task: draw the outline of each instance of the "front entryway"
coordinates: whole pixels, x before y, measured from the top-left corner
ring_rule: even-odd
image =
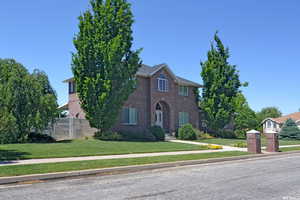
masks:
[[[163,128],[163,116],[162,105],[161,107],[160,103],[157,103],[156,107],[155,116],[155,125],[157,126],[161,126],[159,127]]]

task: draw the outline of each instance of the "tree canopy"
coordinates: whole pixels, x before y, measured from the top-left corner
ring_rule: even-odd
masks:
[[[235,65],[230,65],[228,61],[229,55],[229,49],[225,47],[216,33],[214,36],[215,43],[212,43],[211,48],[207,54],[207,61],[201,63],[202,69],[201,75],[203,82],[204,87],[202,92],[201,107],[204,113],[205,117],[209,130],[215,134],[219,134],[223,129],[227,125],[233,120],[235,112],[235,99],[240,92],[239,88],[243,85],[239,79],[239,73],[237,70]]]
[[[111,128],[116,121],[121,108],[123,104],[128,98],[130,94],[134,91],[136,82],[135,75],[141,64],[139,57],[140,50],[135,51],[131,50],[132,46],[132,31],[133,17],[129,3],[125,0],[91,0],[91,10],[88,10],[79,17],[79,32],[74,39],[74,44],[77,51],[73,54],[72,65],[77,90],[82,107],[91,126],[101,131],[106,131]]]
[[[28,135],[32,132],[40,132],[48,126],[50,121],[52,123],[57,115],[57,105],[55,92],[50,84],[47,76],[44,72],[36,71],[32,74],[29,73],[23,65],[11,59],[0,59],[0,143],[7,143],[24,142],[28,141]]]
[[[265,107],[267,108],[263,108],[260,112],[257,112],[257,118],[260,123],[264,120],[268,118],[277,118],[282,116],[282,112],[276,107]]]
[[[256,114],[250,107],[246,99],[242,93],[238,93],[236,98],[235,99],[235,107],[234,126],[234,132],[236,137],[241,138],[245,138],[246,136],[246,132],[252,129],[256,129],[259,125],[259,121],[257,119]]]

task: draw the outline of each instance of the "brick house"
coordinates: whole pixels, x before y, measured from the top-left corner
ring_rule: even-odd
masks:
[[[160,126],[170,133],[174,132],[177,128],[186,123],[192,124],[195,128],[199,128],[199,111],[196,99],[196,95],[195,91],[202,86],[197,83],[190,81],[174,75],[174,74],[166,64],[161,64],[151,67],[143,64],[136,74],[138,82],[136,90],[132,93],[124,104],[122,111],[119,116],[118,120],[113,129],[117,131],[131,131],[136,132],[143,131],[153,125],[157,125]],[[83,111],[80,107],[80,103],[77,95],[76,95],[74,79],[71,78],[63,81],[69,85],[69,102],[68,100],[69,117],[84,119],[85,115]]]

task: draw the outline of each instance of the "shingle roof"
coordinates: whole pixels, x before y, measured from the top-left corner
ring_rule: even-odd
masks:
[[[137,76],[151,77],[154,74],[161,69],[165,67],[170,73],[173,77],[174,76],[175,81],[181,84],[189,86],[199,87],[199,88],[204,86],[189,80],[183,78],[178,76],[175,76],[171,70],[170,70],[166,64],[162,64],[156,65],[152,67],[144,64],[142,64],[142,65],[139,69],[137,73]],[[73,80],[73,78],[69,78],[69,79],[62,81],[65,82],[69,82]]]
[[[272,120],[276,122],[281,124],[288,120],[289,119],[294,119],[292,120],[296,121],[300,120],[300,112],[297,112],[284,116],[277,118],[269,118]]]

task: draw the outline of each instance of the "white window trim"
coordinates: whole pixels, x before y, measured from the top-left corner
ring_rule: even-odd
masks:
[[[182,96],[189,96],[189,87],[188,86],[180,85],[179,86],[179,95]],[[185,95],[185,87],[187,89],[187,93]],[[181,88],[183,88],[183,91],[181,91]]]
[[[183,127],[182,126],[189,123],[189,113],[187,112],[179,112],[178,119],[179,127]],[[183,117],[181,120],[181,115]],[[187,119],[184,118],[187,117]]]
[[[157,87],[158,91],[163,92],[168,92],[169,87],[168,86],[168,79],[162,78],[157,78]],[[160,81],[165,81],[165,88],[163,89],[160,88]]]
[[[122,109],[128,109],[128,116],[129,114],[128,118],[129,122],[123,122],[120,124],[127,125],[137,125],[138,123],[138,112],[136,108],[129,107],[125,107]],[[134,110],[135,112],[135,122],[131,122],[131,116],[130,112],[131,114]],[[123,110],[122,111],[123,113]]]

